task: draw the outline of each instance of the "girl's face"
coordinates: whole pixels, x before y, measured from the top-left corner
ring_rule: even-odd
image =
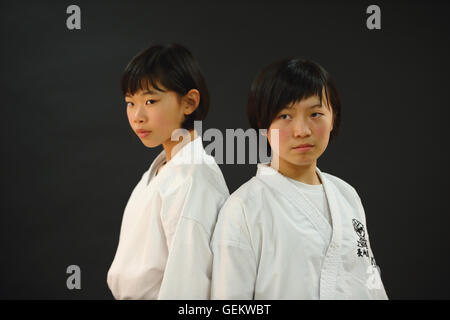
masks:
[[[184,119],[184,110],[181,99],[178,94],[172,91],[160,91],[149,87],[150,89],[139,90],[133,95],[126,95],[125,99],[127,107],[127,115],[131,127],[141,140],[146,147],[156,147],[171,139],[172,132],[180,127]]]
[[[322,100],[322,106],[318,96],[311,96],[287,107],[280,111],[272,122],[268,130],[268,139],[275,157],[277,154],[276,141],[272,141],[271,132],[274,129],[278,129],[279,138],[278,143],[278,149],[279,165],[302,166],[316,165],[316,161],[325,150],[328,144],[333,125],[333,114],[331,108],[328,107],[325,96]]]

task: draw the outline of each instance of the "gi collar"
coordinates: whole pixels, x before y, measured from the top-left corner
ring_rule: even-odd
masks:
[[[257,167],[257,171],[256,178],[264,183],[273,190],[289,200],[296,209],[304,213],[319,232],[327,245],[331,245],[332,250],[339,248],[342,239],[341,220],[338,203],[335,195],[340,192],[335,185],[326,176],[320,169],[316,167],[316,171],[322,182],[330,210],[332,224],[331,228],[329,224],[321,214],[312,214],[316,209],[310,206],[308,201],[299,201],[299,192],[292,188],[292,184],[288,181],[286,177],[270,166],[269,163],[260,163]],[[300,193],[300,198],[305,196],[301,193]],[[331,233],[331,239],[328,237]]]
[[[205,152],[203,148],[201,136],[196,136],[193,140],[187,143],[179,150],[165,166],[164,171],[170,167],[182,164],[191,164],[196,163],[201,161]],[[162,150],[151,164],[148,178],[147,183],[148,184],[154,175],[153,173],[165,162],[167,158],[165,151],[166,150]]]

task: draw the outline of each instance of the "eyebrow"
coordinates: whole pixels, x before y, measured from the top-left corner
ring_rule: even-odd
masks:
[[[149,95],[156,95],[157,93],[156,91],[148,90],[146,91],[141,94],[142,96]],[[131,97],[129,98],[133,97],[129,94],[126,94],[125,97]]]
[[[319,103],[313,105],[308,107],[308,109],[311,109],[317,107],[321,108],[323,105]],[[289,109],[293,107],[293,104],[291,104],[286,108]]]

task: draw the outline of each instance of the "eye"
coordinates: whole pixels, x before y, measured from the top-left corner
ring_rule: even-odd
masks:
[[[291,116],[288,114],[283,114],[279,116],[279,118],[284,120],[291,119]]]
[[[317,118],[323,115],[322,113],[313,113],[310,115],[314,118]]]
[[[132,102],[126,101],[126,107],[130,107],[134,105]]]
[[[149,104],[153,104],[157,102],[156,100],[150,99],[146,101],[147,106]]]

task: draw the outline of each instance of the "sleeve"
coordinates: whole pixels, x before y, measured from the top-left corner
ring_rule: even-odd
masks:
[[[195,181],[190,176],[162,198],[161,217],[168,249],[168,255],[158,299],[210,299],[210,285],[212,261],[212,253],[209,245],[213,226],[220,208],[227,196],[215,189],[205,181]]]
[[[159,196],[153,192],[147,196],[141,196],[144,190],[136,187],[131,195],[124,212],[121,225],[118,246],[112,263],[107,274],[107,284],[115,299],[125,300],[155,299],[157,298],[165,264],[167,259],[167,250],[161,220],[159,216],[161,209],[161,202]]]
[[[211,243],[214,257],[213,262],[211,299],[249,300],[254,299],[254,292],[257,269],[256,257],[251,242],[250,234],[246,222],[244,209],[240,200],[236,198],[230,197],[220,212]]]

